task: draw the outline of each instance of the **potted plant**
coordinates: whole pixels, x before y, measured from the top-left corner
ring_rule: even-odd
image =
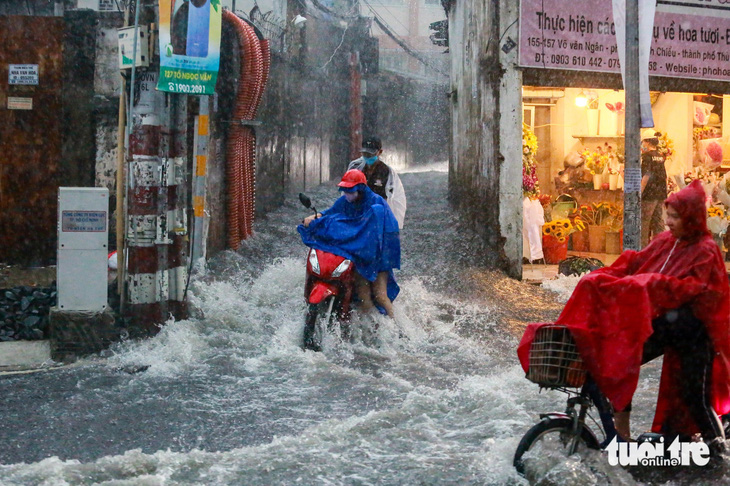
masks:
[[[610,155],[610,146],[606,149],[598,147],[596,151],[585,150],[581,155],[585,162],[585,166],[589,170],[593,177],[594,190],[600,190],[603,183],[603,173],[607,166]]]
[[[621,208],[617,208],[617,212],[612,210],[606,225],[608,228],[605,235],[606,254],[620,254],[623,249],[623,211]]]
[[[620,213],[620,209],[616,205],[606,202],[600,202],[590,205],[580,205],[578,215],[588,228],[589,250],[594,253],[604,253],[606,250],[606,234],[610,225]]]
[[[584,218],[587,211],[592,211],[592,207],[588,205],[579,205],[573,212],[570,217],[573,222],[576,229],[571,235],[572,249],[573,251],[582,252],[589,252],[589,240],[588,236],[587,223]]]
[[[548,222],[543,227],[543,252],[546,263],[558,263],[567,257],[567,253],[568,237],[573,233],[581,230],[585,227],[580,219],[576,222],[568,218],[563,218]]]

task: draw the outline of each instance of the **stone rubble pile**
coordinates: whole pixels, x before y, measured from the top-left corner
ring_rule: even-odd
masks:
[[[55,283],[51,287],[41,288],[37,287],[23,286],[0,290],[0,342],[19,340],[39,340],[45,338],[48,327],[50,308],[56,305],[57,295]]]

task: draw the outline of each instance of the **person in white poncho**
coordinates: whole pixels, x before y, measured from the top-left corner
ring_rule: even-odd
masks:
[[[399,229],[403,229],[405,215],[407,206],[406,197],[403,185],[396,171],[384,163],[379,157],[383,153],[381,140],[377,137],[368,137],[363,140],[361,151],[362,156],[350,162],[347,170],[357,169],[365,174],[368,187],[386,200],[398,223]]]

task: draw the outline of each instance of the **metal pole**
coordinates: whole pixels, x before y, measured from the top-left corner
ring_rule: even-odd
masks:
[[[641,176],[640,153],[640,100],[639,77],[639,27],[638,0],[626,0],[625,79],[626,110],[625,115],[625,168],[624,201],[624,249],[640,250],[641,245]]]
[[[121,88],[119,104],[119,112],[117,148],[118,149],[117,160],[116,189],[116,238],[117,260],[118,264],[117,271],[117,291],[120,296],[120,314],[123,307],[124,297],[124,288],[126,275],[125,260],[125,253],[124,249],[125,239],[126,216],[124,212],[124,202],[126,195],[126,186],[125,182],[126,178],[125,147],[124,142],[125,138],[126,112],[125,106],[126,102],[126,82],[124,77],[120,76],[120,82]]]
[[[127,298],[126,291],[126,279],[128,272],[128,260],[126,230],[127,226],[128,208],[128,203],[127,192],[129,185],[129,170],[123,171],[124,181],[123,185],[124,193],[122,204],[122,213],[117,215],[117,219],[122,218],[124,225],[122,232],[122,244],[121,248],[117,248],[118,272],[118,287],[120,295],[120,314],[124,315],[125,307]],[[139,25],[139,16],[140,8],[139,1],[135,1],[135,9],[133,50],[132,57],[131,79],[129,84],[130,94],[128,99],[124,100],[127,104],[127,108],[126,127],[124,135],[124,140],[125,160],[130,162],[131,156],[129,149],[129,142],[132,126],[132,107],[134,102],[136,75],[136,58],[138,46],[137,45]],[[128,24],[128,11],[124,25]],[[127,86],[123,83],[123,89]],[[119,231],[119,224],[116,229]],[[119,201],[117,206],[119,209]],[[119,242],[119,235],[117,239]]]

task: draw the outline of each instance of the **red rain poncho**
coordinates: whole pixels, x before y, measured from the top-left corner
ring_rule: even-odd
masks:
[[[668,231],[661,233],[641,252],[626,250],[611,266],[596,270],[581,279],[557,321],[571,330],[584,363],[601,390],[611,401],[617,410],[622,410],[629,404],[637,386],[644,343],[652,333],[652,320],[686,303],[690,304],[694,313],[705,325],[715,352],[712,374],[712,405],[719,415],[730,413],[730,288],[723,258],[706,225],[705,193],[699,181],[695,181],[680,192],[670,195],[666,203],[674,208],[681,217],[685,235],[679,240]],[[678,432],[693,433],[698,432],[679,394],[678,374],[679,360],[674,351],[668,348],[665,353],[657,407],[652,430],[659,432],[663,424]],[[529,324],[518,347],[518,356],[523,367],[527,372],[529,351],[536,330],[546,324]]]

